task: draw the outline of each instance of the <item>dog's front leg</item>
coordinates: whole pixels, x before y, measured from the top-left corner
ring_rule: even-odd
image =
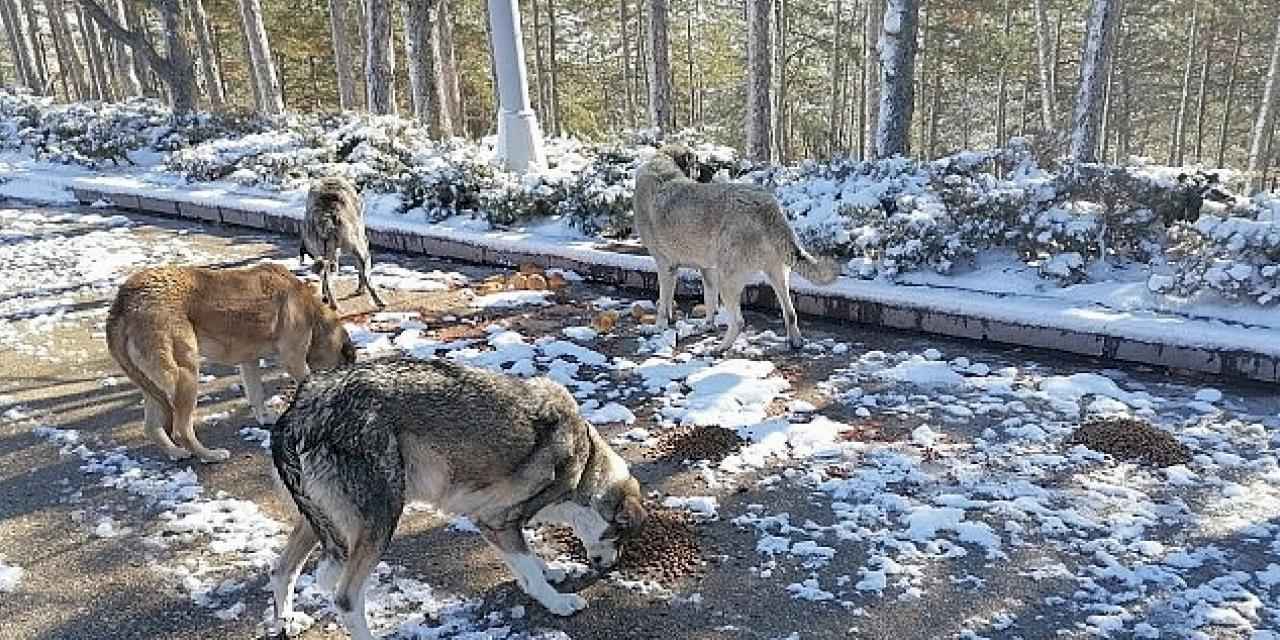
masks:
[[[505,561],[513,573],[517,583],[524,592],[544,606],[551,613],[562,616],[569,616],[585,608],[588,602],[580,596],[572,593],[561,593],[555,590],[547,580],[544,571],[545,565],[529,548],[522,528],[517,525],[501,529],[482,528],[484,538],[502,553]]]
[[[254,416],[259,425],[263,426],[274,424],[276,419],[265,406],[265,393],[263,387],[260,370],[257,358],[254,358],[238,365],[244,387],[246,397],[249,403]]]

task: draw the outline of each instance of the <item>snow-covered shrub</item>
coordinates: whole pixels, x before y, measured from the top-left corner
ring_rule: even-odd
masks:
[[[592,162],[567,185],[567,196],[560,206],[560,212],[568,217],[570,224],[586,234],[617,238],[630,235],[633,225],[634,168],[638,157],[633,149],[619,147],[610,149],[602,149]]]
[[[429,221],[439,221],[454,215],[479,211],[482,206],[482,194],[493,187],[496,171],[474,153],[474,149],[461,145],[442,149],[444,154],[416,160],[401,181],[400,190],[403,196],[406,209],[422,209]]]
[[[1173,242],[1168,254],[1176,262],[1173,275],[1160,274],[1149,278],[1148,286],[1153,291],[1189,297],[1208,292],[1229,300],[1254,302],[1263,305],[1271,305],[1280,300],[1280,199],[1261,194],[1249,200],[1239,198],[1229,206],[1207,207],[1194,224],[1181,223],[1170,232]]]
[[[147,146],[171,125],[170,111],[155,100],[144,98],[131,98],[121,103],[76,103],[52,106],[42,112],[39,121],[19,134],[27,145],[33,148],[37,158],[54,162],[98,167],[109,161],[116,165],[131,162],[128,157],[129,153]]]

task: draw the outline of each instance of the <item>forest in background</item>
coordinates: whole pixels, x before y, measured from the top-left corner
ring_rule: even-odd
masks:
[[[917,15],[908,155],[930,159],[962,150],[1003,145],[1011,136],[1030,136],[1043,154],[1064,154],[1080,80],[1088,17],[1100,2],[1114,12],[1107,44],[1096,155],[1115,162],[1137,154],[1161,163],[1245,168],[1255,139],[1261,137],[1263,156],[1274,157],[1275,117],[1259,118],[1261,108],[1276,111],[1275,62],[1280,46],[1280,1],[1218,2],[1199,0],[888,0],[889,9],[904,5]],[[426,118],[441,135],[481,136],[493,132],[496,107],[484,0],[16,0],[0,0],[5,32],[0,50],[0,83],[21,83],[64,100],[121,99],[134,93],[175,99],[165,74],[191,68],[191,107],[255,112],[366,110]],[[871,154],[881,87],[878,50],[886,0],[522,0],[522,14],[531,98],[546,132],[597,141],[621,129],[655,126],[650,85],[656,23],[669,42],[670,113],[663,128],[700,128],[710,138],[749,152],[748,80],[761,61],[748,64],[748,43],[767,37],[767,158],[777,161]],[[767,13],[764,32],[750,28],[751,13]]]

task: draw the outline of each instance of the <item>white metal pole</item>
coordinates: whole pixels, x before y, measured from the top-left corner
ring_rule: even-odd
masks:
[[[495,64],[497,70],[499,99],[497,156],[509,170],[523,172],[533,165],[545,165],[541,131],[535,113],[531,108],[528,92],[528,84],[521,33],[518,0],[488,0],[490,12]]]

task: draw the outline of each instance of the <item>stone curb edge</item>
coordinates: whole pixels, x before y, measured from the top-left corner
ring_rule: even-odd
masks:
[[[794,291],[796,310],[814,316],[945,336],[1056,351],[1102,359],[1274,383],[1280,381],[1280,358],[1258,353],[1155,343],[1096,333],[1045,327],[976,317],[901,304],[893,304],[818,293]],[[400,252],[455,259],[476,264],[513,266],[524,263],[575,271],[591,281],[650,291],[658,289],[655,273],[577,259],[519,251],[497,250],[479,244],[452,239],[370,228],[367,235],[372,245]],[[75,187],[72,191],[79,202],[88,204],[105,198],[118,208],[146,213],[266,230],[293,236],[299,235],[300,220],[230,207],[202,205],[179,201]],[[776,308],[776,301],[770,287],[756,285],[744,292],[744,303],[752,306]],[[681,280],[681,295],[697,293],[697,287]]]

